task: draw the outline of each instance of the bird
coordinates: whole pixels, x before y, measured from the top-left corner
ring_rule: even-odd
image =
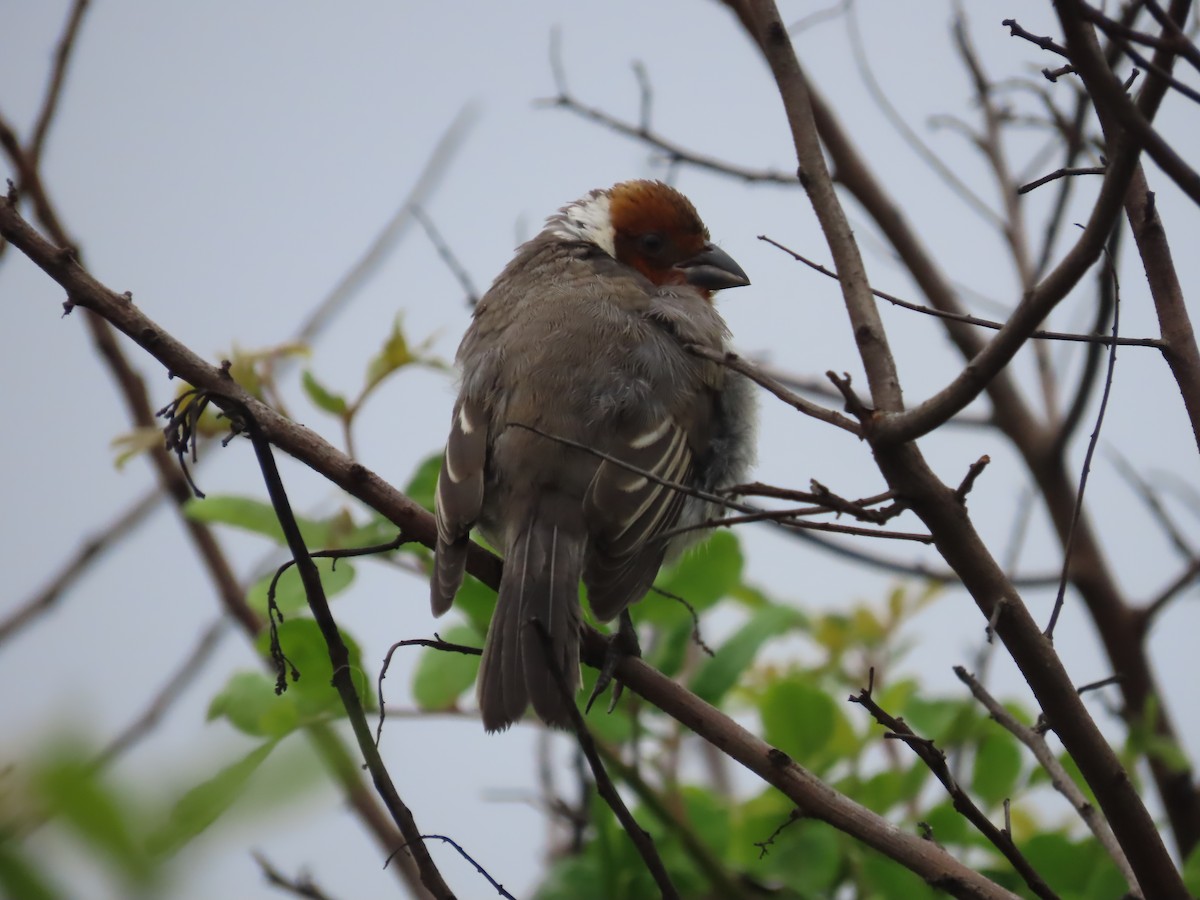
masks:
[[[529,705],[548,726],[568,729],[579,678],[580,580],[596,619],[610,621],[647,593],[665,560],[673,559],[719,511],[716,503],[671,488],[675,483],[713,494],[744,480],[755,454],[756,398],[748,378],[688,350],[690,345],[725,353],[731,333],[712,303],[714,292],[750,284],[744,270],[714,242],[692,203],[677,189],[659,181],[631,180],[589,192],[548,218],[541,232],[523,245],[478,303],[455,358],[462,375],[436,489],[437,534],[431,586],[432,613],[445,614],[462,582],[472,527],[505,557],[496,608],[485,640],[475,694],[486,732],[503,731],[522,718]]]

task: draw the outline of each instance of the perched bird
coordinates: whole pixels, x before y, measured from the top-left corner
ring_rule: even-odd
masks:
[[[709,241],[709,233],[688,198],[661,182],[635,180],[591,192],[549,218],[542,232],[522,246],[479,303],[456,356],[463,375],[436,492],[438,536],[430,599],[435,616],[447,612],[462,581],[470,528],[475,526],[506,559],[496,608],[487,637],[476,690],[485,729],[504,730],[521,717],[529,703],[549,726],[569,727],[569,710],[555,671],[567,679],[572,698],[579,685],[579,581],[583,579],[594,616],[606,622],[646,594],[665,558],[695,534],[662,535],[709,520],[717,508],[637,473],[713,492],[742,481],[754,454],[755,398],[746,378],[686,350],[692,344],[723,352],[730,332],[712,304],[712,292],[750,283],[736,261]],[[573,445],[589,448],[626,463],[637,472]]]

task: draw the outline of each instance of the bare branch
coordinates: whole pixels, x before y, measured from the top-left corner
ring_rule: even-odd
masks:
[[[1029,334],[1030,339],[1085,343],[1107,346],[1115,345],[1150,347],[1162,350],[1165,344],[1161,339],[1149,338],[1127,338],[1098,334],[1084,334],[1050,331],[1038,329]],[[1004,327],[1004,323],[985,319],[963,313],[948,312],[910,302],[883,291],[872,288],[871,293],[875,296],[899,307],[944,320],[959,322],[998,331]],[[765,235],[759,235],[758,239],[772,245],[791,256],[797,261],[832,279],[837,280],[837,273],[809,259]]]
[[[1082,465],[1078,488],[1076,494],[1075,507],[1065,541],[1061,579],[1051,616],[1045,631],[1046,637],[1052,641],[1056,624],[1064,602],[1073,547],[1073,539],[1082,509],[1083,500],[1092,460],[1101,430],[1111,390],[1116,358],[1116,343],[1109,350],[1105,380],[1095,426],[1091,435]],[[1120,301],[1118,277],[1110,259],[1105,255],[1113,285],[1112,333],[1115,340],[1119,332],[1119,319]]]
[[[953,801],[954,809],[965,818],[1003,855],[1020,875],[1034,895],[1045,900],[1058,900],[1058,896],[1017,848],[1007,823],[1005,828],[998,829],[958,783],[951,772],[944,752],[937,748],[933,740],[917,736],[905,722],[888,714],[872,697],[874,670],[872,667],[868,686],[849,698],[850,702],[863,706],[878,723],[890,731],[883,737],[901,740],[910,746],[921,760],[943,786]]]
[[[1017,188],[1017,194],[1026,194],[1039,187],[1058,179],[1083,175],[1103,175],[1105,171],[1105,166],[1094,166],[1090,167],[1062,167],[1049,174],[1028,183],[1024,184]]]
[[[55,51],[52,72],[40,110],[28,146],[29,165],[34,169],[38,168],[49,130],[55,117],[64,86],[66,73],[76,45],[83,18],[91,0],[75,0],[69,13],[67,22]]]
[[[1130,889],[1132,897],[1142,898],[1135,875],[1108,825],[1055,756],[1042,735],[1034,729],[1022,724],[989,693],[978,680],[961,666],[954,666],[954,672],[989,713],[994,720],[1012,734],[1029,749],[1050,778],[1052,786],[1065,797],[1096,838],[1120,871]]]

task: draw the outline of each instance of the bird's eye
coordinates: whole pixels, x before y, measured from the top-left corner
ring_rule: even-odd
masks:
[[[662,234],[655,232],[652,232],[641,235],[637,240],[639,250],[643,255],[650,256],[656,256],[663,252],[665,248],[666,242]]]

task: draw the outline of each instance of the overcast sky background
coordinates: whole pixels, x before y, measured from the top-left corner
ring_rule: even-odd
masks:
[[[654,126],[687,147],[744,165],[794,171],[794,154],[769,73],[728,12],[713,2],[485,4],[220,0],[191,5],[97,0],[88,14],[44,161],[44,180],[95,275],[209,359],[283,342],[358,257],[408,193],[440,135],[468,104],[473,125],[426,210],[481,290],[552,211],[592,188],[667,171],[646,147],[534,101],[554,94],[547,49],[557,27],[570,86],[583,101],[636,120],[639,90],[630,63],[642,60],[654,87]],[[0,618],[31,595],[77,546],[153,482],[141,459],[115,473],[110,440],[127,429],[125,410],[78,317],[61,319],[61,291],[10,247],[0,266],[0,364],[3,368],[0,544],[6,578]],[[0,647],[0,771],[65,732],[102,742],[138,714],[217,612],[216,602],[171,510],[162,508],[21,638]],[[674,178],[754,284],[719,299],[738,347],[804,376],[861,371],[836,286],[755,239],[765,233],[823,262],[829,251],[799,190],[746,185],[685,166]],[[544,819],[535,807],[534,728],[487,737],[474,719],[392,720],[382,746],[399,790],[425,832],[450,834],[516,896],[527,896],[543,866]],[[1176,574],[1178,563],[1106,455],[1113,446],[1159,483],[1199,484],[1196,450],[1166,369],[1155,351],[1123,350],[1088,500],[1124,588],[1149,598]],[[167,898],[272,897],[247,849],[259,848],[286,873],[306,867],[334,897],[376,897],[395,893],[378,851],[332,791],[309,791],[268,819],[255,815],[253,793],[233,813],[239,824],[189,845],[173,868]],[[885,122],[856,75],[842,19],[796,36],[802,63],[952,278],[1006,307],[1019,298],[997,236],[927,170]],[[962,135],[927,124],[939,112],[974,120],[969,83],[951,50],[949,3],[859,3],[866,51],[893,104],[951,165],[994,205],[995,190]],[[434,336],[434,350],[449,359],[469,318],[461,287],[415,228],[314,347],[310,365],[327,385],[352,393],[397,312],[412,339]],[[118,762],[116,780],[171,792],[241,755],[251,745],[225,724],[204,725],[205,706],[232,671],[256,666],[244,638],[231,632],[152,737]],[[374,397],[355,432],[360,461],[397,485],[443,441],[454,385],[445,375],[415,370],[393,379]],[[867,451],[846,434],[797,415],[764,397],[760,479],[803,488],[814,477],[846,497],[883,490]],[[750,579],[810,610],[884,597],[894,580],[761,529],[744,531]],[[27,134],[69,3],[58,0],[0,0],[0,111]],[[425,583],[395,570],[363,563],[355,589],[339,598],[334,612],[375,662],[394,640],[432,634]],[[954,484],[984,452],[995,460],[970,497],[978,528],[1001,553],[1019,500],[1011,453],[990,432],[958,430],[922,442],[935,471]],[[911,628],[920,648],[905,664],[933,690],[960,693],[949,667],[974,659],[985,625],[964,593],[949,590]],[[1200,757],[1200,715],[1192,695],[1199,616],[1194,591],[1174,604],[1152,636],[1154,656],[1191,757]],[[1011,16],[1036,33],[1057,33],[1048,1],[970,3],[972,39],[992,75],[1023,75],[1056,62],[999,25]],[[959,362],[934,320],[884,308],[908,400],[915,403],[942,385]],[[60,831],[45,828],[32,843],[80,899],[122,896]],[[1197,212],[1148,168],[1186,286],[1197,284]],[[1072,597],[1055,637],[1078,684],[1110,674]],[[237,442],[202,468],[205,491],[265,496],[248,444]],[[850,203],[875,287],[914,297],[915,292]],[[1157,336],[1146,290],[1131,268],[1122,286],[1122,333]],[[298,508],[330,511],[341,497],[308,471],[288,461],[283,473]],[[1057,565],[1056,545],[1039,511],[1018,570],[1043,573]],[[1200,146],[1195,110],[1170,97],[1162,123],[1181,148]],[[432,852],[461,897],[487,894],[472,867],[439,845]],[[240,534],[222,533],[227,552],[248,575],[269,546]],[[293,378],[286,388],[295,416],[339,444],[337,428],[303,399]],[[999,694],[1029,700],[1021,676],[998,656],[993,681]],[[160,367],[129,345],[160,406],[173,391]],[[1054,324],[1079,330],[1089,318],[1085,297],[1067,305]],[[412,656],[399,658],[387,685],[401,704]],[[912,545],[875,548],[912,561],[934,559]],[[1036,618],[1046,621],[1053,593],[1028,593]],[[822,7],[807,1],[783,5],[789,23]],[[256,791],[287,790],[287,777],[265,774]],[[1033,218],[1051,199],[1045,191],[1027,200]],[[1055,347],[1056,360],[1079,362],[1077,348]],[[1172,508],[1193,531],[1195,509]],[[294,738],[280,755],[303,756]],[[1080,460],[1089,426],[1071,451]],[[1028,352],[1015,365],[1028,377]]]

